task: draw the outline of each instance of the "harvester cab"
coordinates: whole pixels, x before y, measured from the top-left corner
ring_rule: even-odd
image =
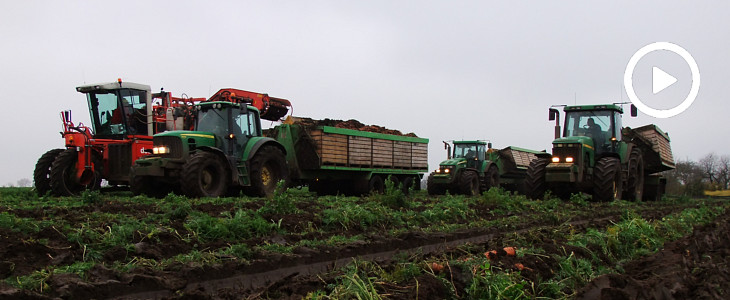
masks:
[[[150,87],[151,86],[121,81],[115,83],[97,84],[86,85],[77,87],[76,91],[86,94],[94,136],[98,138],[123,139],[128,135],[151,135],[153,131],[152,120],[146,120],[152,117],[152,95]]]

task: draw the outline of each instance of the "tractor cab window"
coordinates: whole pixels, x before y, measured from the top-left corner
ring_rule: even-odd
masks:
[[[595,146],[599,149],[605,145],[608,145],[615,129],[612,118],[614,114],[613,111],[579,111],[575,112],[568,112],[566,116],[564,137],[579,136],[586,136],[592,138]]]
[[[209,132],[219,137],[225,136],[228,134],[227,129],[228,125],[227,120],[227,108],[223,108],[221,109],[211,109],[201,110],[198,116],[198,122],[195,130],[200,131]]]
[[[134,124],[135,117],[135,105],[142,107],[145,105],[146,93],[142,91],[124,89],[120,90],[114,90],[100,91],[87,93],[87,99],[89,103],[90,115],[94,131],[96,136],[122,136],[126,134],[146,134],[146,118],[142,118],[141,125]]]
[[[478,152],[478,145],[476,144],[455,144],[454,147],[454,153],[453,157],[456,158],[464,158],[474,160],[472,159],[477,158]]]
[[[233,133],[235,137],[236,141],[236,147],[237,151],[242,152],[249,137],[256,136],[257,134],[257,123],[255,120],[253,111],[242,110],[235,118],[233,126]]]

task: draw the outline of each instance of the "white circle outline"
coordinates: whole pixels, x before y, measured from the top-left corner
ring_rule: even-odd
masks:
[[[696,98],[700,85],[700,72],[696,62],[689,52],[680,46],[667,42],[656,42],[645,46],[640,49],[632,56],[627,65],[624,75],[624,86],[629,98],[634,105],[645,114],[658,118],[668,118],[679,114],[689,108]],[[692,83],[690,91],[686,99],[678,105],[670,109],[664,110],[660,110],[652,108],[643,103],[636,94],[633,87],[633,72],[640,59],[649,53],[658,50],[666,50],[677,54],[684,59],[689,66],[692,76]]]

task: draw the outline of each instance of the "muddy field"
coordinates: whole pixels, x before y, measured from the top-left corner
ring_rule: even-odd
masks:
[[[318,197],[304,190],[290,190],[272,199],[246,198],[192,199],[170,195],[163,200],[131,196],[125,193],[86,193],[78,198],[40,198],[25,189],[2,189],[0,203],[0,299],[164,298],[173,299],[307,298],[314,299],[356,298],[364,295],[373,298],[402,299],[444,299],[521,298],[646,299],[728,298],[728,222],[727,203],[721,200],[672,199],[653,203],[590,203],[583,199],[534,201],[493,190],[480,197],[445,196],[434,199],[418,193],[409,198],[395,193],[365,197]]]

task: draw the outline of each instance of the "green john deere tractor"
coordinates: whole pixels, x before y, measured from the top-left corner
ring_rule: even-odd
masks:
[[[482,141],[453,141],[453,153],[449,143],[444,142],[447,153],[447,160],[441,162],[439,168],[430,174],[427,181],[427,190],[430,195],[440,195],[448,191],[453,194],[477,195],[493,187],[503,186],[508,189],[522,192],[525,175],[529,162],[535,159],[542,152],[514,147],[508,147],[500,150],[492,149],[492,144]]]
[[[622,198],[628,200],[655,200],[662,196],[666,182],[660,173],[674,168],[674,162],[671,151],[668,135],[654,125],[648,125],[637,128],[622,127],[623,108],[614,104],[596,105],[564,106],[565,118],[564,129],[561,131],[559,110],[550,107],[549,119],[556,122],[552,155],[545,153],[532,161],[527,171],[526,186],[526,194],[532,198],[540,198],[548,190],[561,197],[566,197],[575,192],[591,193],[594,201],[610,201]],[[637,113],[636,107],[631,104],[631,116],[635,117]]]
[[[162,196],[173,190],[191,197],[215,197],[223,195],[229,191],[242,190],[252,195],[261,196],[271,195],[278,181],[287,180],[289,173],[285,156],[287,152],[282,145],[274,139],[262,137],[259,109],[244,103],[222,102],[217,101],[198,103],[195,107],[197,113],[195,131],[169,131],[154,135],[152,154],[137,160],[131,170],[131,188],[134,194],[146,194],[152,196]]]

